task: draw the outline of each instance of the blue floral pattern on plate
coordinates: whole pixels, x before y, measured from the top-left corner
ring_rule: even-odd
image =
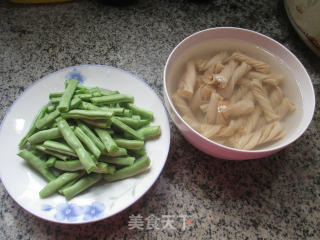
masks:
[[[85,206],[84,209],[83,220],[87,221],[95,218],[99,218],[103,213],[105,208],[103,203],[97,202],[95,202],[88,206]]]
[[[46,204],[42,205],[41,210],[46,212],[55,211],[54,216],[55,219],[59,221],[71,222],[75,222],[79,220],[81,218],[86,221],[91,220],[98,218],[102,216],[105,210],[105,206],[103,203],[99,202],[94,202],[90,205],[86,205],[82,206],[72,203],[60,203],[55,206],[55,207],[48,204]]]
[[[45,205],[42,205],[42,210],[45,211],[50,211],[52,208],[52,206],[47,204],[43,204]]]
[[[73,70],[66,75],[66,80],[76,79],[77,80],[81,83],[83,83],[85,80],[85,76],[81,74],[81,72],[76,68],[73,69]]]

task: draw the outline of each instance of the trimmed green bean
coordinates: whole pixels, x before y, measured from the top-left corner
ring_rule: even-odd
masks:
[[[97,128],[94,129],[98,136],[105,146],[108,153],[112,153],[117,151],[118,149],[118,147],[114,140],[112,138],[108,131],[103,129]]]
[[[56,157],[52,156],[50,156],[48,160],[45,162],[47,163],[45,163],[48,168],[53,167],[55,162],[56,162]]]
[[[70,112],[62,113],[61,116],[66,119],[68,118],[79,119],[100,120],[106,120],[110,119],[113,114],[111,112],[99,110],[88,110],[77,109],[73,110],[68,111]]]
[[[77,155],[75,151],[70,147],[67,145],[63,143],[58,142],[50,140],[46,140],[43,144],[44,147],[50,150],[54,151],[67,155],[75,157],[77,157]]]
[[[134,163],[135,159],[136,158],[131,156],[119,157],[113,157],[115,158],[110,157],[106,157],[102,156],[99,160],[105,162],[110,163],[121,166],[125,166],[132,165]]]
[[[132,117],[131,115],[132,119],[140,120],[141,119],[140,115],[132,115]]]
[[[104,129],[110,128],[111,124],[111,120],[95,120],[85,119],[81,119],[83,122],[93,127],[96,127]]]
[[[47,153],[46,153],[42,151],[40,151],[35,148],[30,148],[32,149],[28,149],[29,151],[41,159],[41,160],[46,161],[47,159]]]
[[[82,170],[84,170],[84,168],[80,161],[81,160],[77,160],[61,161],[59,160],[55,162],[54,167],[57,169],[64,171],[72,172]],[[104,162],[97,162],[96,166],[97,166],[94,170],[93,168],[93,172],[99,173],[103,173],[105,174],[114,172],[113,168],[106,163]]]
[[[141,173],[146,170],[149,166],[150,165],[150,161],[149,157],[145,155],[131,165],[129,166],[124,167],[116,171],[114,174],[110,175],[104,175],[104,179],[108,182],[116,181],[119,180],[137,175]]]
[[[95,110],[111,112],[114,115],[121,116],[125,113],[124,112],[125,109],[121,107],[114,107],[114,108],[102,106],[100,107],[95,105],[91,103],[82,101],[80,108],[84,110]]]
[[[105,89],[104,89],[97,87],[92,87],[94,88],[89,88],[89,92],[94,94],[97,95],[99,94],[100,96],[105,95],[110,95],[119,93],[119,91],[113,91]]]
[[[122,116],[124,113],[125,109],[121,107],[112,107],[114,108],[108,107],[100,107],[100,109],[107,111],[109,111],[113,113],[113,115],[120,116]]]
[[[44,105],[37,114],[34,119],[27,133],[26,134],[19,143],[18,145],[20,149],[24,148],[25,144],[26,144],[29,137],[30,136],[34,133],[37,129],[36,125],[40,118],[41,119],[43,117],[47,109],[46,105],[45,107]]]
[[[78,94],[74,95],[76,96],[82,100],[86,100],[84,101],[89,100],[94,96],[90,93],[80,93],[82,94]]]
[[[82,131],[80,127],[76,127],[74,131],[74,132],[79,139],[83,142],[95,157],[97,160],[100,156],[101,154],[101,151],[99,149],[91,139],[91,138],[87,136],[84,132],[85,131]]]
[[[143,136],[135,130],[130,127],[126,124],[117,119],[118,118],[113,117],[111,118],[112,124],[113,124],[118,128],[132,136],[136,139],[139,140],[144,140]]]
[[[56,192],[62,187],[69,182],[75,179],[81,175],[83,175],[83,173],[77,172],[73,172],[71,173],[67,172],[60,175],[60,176],[55,179],[51,181],[39,192],[39,196],[42,198],[48,197],[49,196]]]
[[[142,135],[144,139],[149,139],[154,138],[160,136],[161,132],[161,129],[159,125],[156,125],[152,126],[147,126],[142,128],[136,131],[141,135]]]
[[[91,98],[91,101],[95,104],[102,104],[119,103],[123,103],[132,102],[134,101],[134,97],[130,95],[122,94],[114,94],[112,95],[103,96],[99,97],[95,97]]]
[[[63,92],[52,92],[54,93],[50,93],[49,96],[50,99],[53,98],[61,97],[63,94]]]
[[[106,149],[104,145],[101,141],[94,133],[92,130],[80,121],[78,121],[78,127],[92,140],[102,153],[105,149]]]
[[[36,124],[37,129],[41,130],[42,129],[45,127],[49,126],[60,114],[60,113],[57,109],[55,110],[42,118],[37,121]]]
[[[106,151],[102,152],[102,156],[103,155],[111,157],[115,157],[126,156],[127,154],[127,150],[124,148],[118,147],[118,150],[117,151],[110,153],[112,152],[108,152]]]
[[[136,130],[140,128],[149,124],[150,122],[150,120],[146,119],[139,119],[141,120],[131,118],[129,117],[116,117],[117,119],[126,124],[134,129],[136,129]]]
[[[92,92],[92,96],[94,97],[98,97],[103,96],[101,93],[97,92]]]
[[[35,148],[40,151],[45,153],[48,154],[52,155],[60,159],[65,161],[68,160],[68,156],[65,155],[54,151],[50,150],[46,148],[42,145],[36,145]]]
[[[94,161],[87,151],[84,148],[80,141],[76,136],[68,124],[66,120],[63,119],[59,119],[58,123],[57,121],[58,127],[63,136],[65,140],[77,154],[79,158],[79,159],[85,168],[88,173],[92,172],[92,170],[96,168],[96,165]]]
[[[81,160],[73,160],[63,161],[57,160],[54,165],[55,168],[64,171],[72,172],[77,171],[85,169],[84,168],[80,161]]]
[[[132,117],[133,113],[132,114],[132,110],[128,109],[124,109],[123,116],[126,117]]]
[[[79,107],[80,109],[87,110],[100,110],[100,107],[97,106],[93,104],[88,102],[82,101],[81,105]]]
[[[114,174],[116,170],[116,169],[115,165],[108,164],[107,173],[104,174]]]
[[[23,159],[27,161],[29,165],[30,165],[42,175],[46,180],[51,181],[55,179],[56,178],[54,175],[46,165],[47,164],[38,157],[39,156],[34,155],[31,151],[24,149],[18,153],[18,156],[22,157]]]
[[[104,162],[98,162],[97,164],[97,168],[93,171],[97,173],[102,173],[106,174],[113,173],[114,171],[114,170],[111,165],[109,166],[110,165]]]
[[[85,190],[91,186],[98,182],[102,179],[102,174],[94,173],[81,178],[75,183],[67,188],[66,188],[63,190],[62,191],[63,195],[65,196],[67,200],[69,200],[81,192]]]
[[[61,99],[57,108],[59,112],[65,112],[69,110],[70,106],[71,100],[77,87],[79,83],[77,80],[73,79],[69,81],[68,82],[67,86],[62,96],[61,95]]]
[[[137,155],[142,156],[146,154],[146,150],[145,146],[140,149],[135,149],[137,150],[133,149],[129,151]]]
[[[78,87],[84,87],[82,85],[78,85],[76,90],[75,93],[76,94],[84,94],[89,92],[89,89],[85,88],[87,87],[81,88]]]
[[[53,105],[58,105],[61,99],[61,97],[53,97],[51,98],[50,99],[50,103]]]
[[[50,140],[55,139],[63,137],[62,136],[58,128],[52,128],[50,129],[42,130],[37,132],[29,137],[28,140],[30,143],[31,144],[37,144],[45,141],[46,140]]]
[[[78,181],[78,179],[82,176],[78,177],[69,182],[62,187],[58,190],[59,194],[63,195],[63,193],[62,193],[64,189],[65,189],[72,185],[76,182]]]
[[[29,143],[33,145],[44,142],[44,141],[48,140],[52,140],[57,139],[62,137],[62,135],[57,127],[54,127],[49,129],[43,130],[41,130],[32,135],[28,138]],[[71,126],[72,129],[74,129],[74,126]]]
[[[143,119],[153,120],[154,116],[153,118],[153,112],[147,110],[142,108],[138,107],[135,105],[131,103],[128,103],[126,106],[131,110],[132,110],[134,114],[140,115]]]
[[[115,90],[117,91],[113,91],[99,88],[99,93],[104,96],[115,95],[115,94],[119,94],[119,91]]]
[[[87,90],[91,93],[97,92],[100,92],[100,88],[96,87],[92,87]],[[108,89],[107,91],[109,91]]]
[[[141,149],[144,145],[144,141],[132,139],[118,138],[114,138],[114,140],[119,147],[122,147],[128,149],[132,149],[130,150],[135,149]]]
[[[70,109],[75,109],[79,107],[82,102],[82,100],[76,96],[71,100],[70,107]]]
[[[47,113],[49,113],[53,112],[56,108],[55,106],[51,105],[47,107]]]
[[[70,105],[70,109],[74,109],[78,107],[81,104],[82,100],[78,97],[76,96],[72,98]],[[50,99],[50,103],[54,105],[58,105],[60,103],[61,99],[61,97],[56,97],[58,98],[52,98]]]

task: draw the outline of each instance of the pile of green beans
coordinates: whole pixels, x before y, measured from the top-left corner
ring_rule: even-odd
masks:
[[[146,153],[145,144],[146,140],[160,136],[161,131],[159,125],[150,125],[154,117],[152,112],[134,105],[134,97],[117,91],[110,91],[96,87],[90,88],[81,85],[75,79],[66,81],[64,92],[49,93],[49,103],[42,107],[34,119],[27,133],[22,139],[19,144],[20,151],[17,155],[25,160],[28,164],[48,181],[47,185],[39,192],[39,197],[44,198],[56,193],[62,194],[68,200],[102,180],[110,182],[132,177],[145,171],[150,165],[150,160]]]

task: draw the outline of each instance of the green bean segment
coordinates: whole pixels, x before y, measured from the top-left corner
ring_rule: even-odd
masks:
[[[72,172],[77,171],[85,169],[84,168],[80,161],[81,160],[73,160],[63,161],[57,160],[56,162],[55,160],[54,167],[57,169],[65,171]]]
[[[62,137],[62,135],[60,131],[57,127],[55,127],[48,129],[39,131],[32,135],[28,138],[28,142],[33,145],[41,143],[47,140],[51,140],[58,139]]]
[[[99,149],[91,139],[82,131],[80,127],[76,127],[76,130],[75,128],[74,132],[78,138],[79,138],[81,142],[83,142],[95,157],[97,160],[100,157],[101,153],[101,151]]]
[[[117,119],[126,124],[132,128],[134,129],[138,129],[149,124],[150,122],[149,120],[143,119],[135,119],[131,117],[116,117]]]
[[[96,183],[102,179],[102,174],[97,173],[93,173],[93,174],[88,175],[81,178],[76,182],[74,184],[63,190],[62,189],[62,193],[66,198],[68,200],[69,200],[78,194]]]
[[[129,95],[123,94],[114,94],[110,95],[98,97],[95,97],[91,98],[91,101],[95,104],[104,104],[117,103],[132,102],[134,101],[134,97]]]
[[[153,138],[158,137],[160,136],[161,132],[160,126],[149,126],[142,128],[137,131],[141,136],[143,136],[144,139],[149,139]]]
[[[43,106],[45,107],[42,107],[34,119],[27,133],[22,139],[19,143],[18,145],[21,150],[25,145],[26,144],[29,137],[36,131],[37,127],[36,128],[37,123],[44,115],[47,110],[47,106]]]
[[[136,150],[141,149],[144,145],[144,141],[131,139],[119,138],[114,138],[114,140],[119,147],[122,147],[128,149],[132,149]]]
[[[75,151],[70,147],[67,145],[63,143],[58,142],[50,140],[46,140],[43,144],[44,147],[50,150],[54,151],[67,155],[75,157],[77,157],[77,155]]]
[[[100,139],[103,143],[105,146],[108,153],[112,153],[117,151],[118,149],[118,147],[114,140],[112,138],[108,131],[103,129],[97,128],[94,129],[98,135]]]
[[[131,103],[129,103],[128,102],[127,107],[133,111],[133,113],[141,116],[141,118],[151,120],[153,120],[153,114],[152,112],[145,109],[139,107]]]
[[[134,163],[135,159],[135,157],[127,156],[123,157],[103,157],[99,160],[109,163],[111,163],[116,165],[125,166],[132,165]]]
[[[142,156],[146,154],[146,149],[147,148],[143,147],[140,149],[133,149],[129,151],[136,155]]]
[[[63,92],[53,92],[55,93],[50,93],[49,95],[49,99],[61,97],[63,94]]]
[[[114,152],[108,152],[106,151],[102,152],[102,156],[103,155],[111,157],[115,157],[126,156],[127,154],[127,150],[124,148],[118,147],[118,150]]]
[[[49,126],[60,114],[60,113],[56,108],[56,110],[50,113],[37,121],[36,124],[37,129],[43,129],[45,127]]]
[[[68,156],[65,155],[54,151],[50,150],[46,148],[42,145],[37,145],[36,144],[35,149],[37,149],[37,150],[50,155],[55,156],[55,157],[65,161],[68,159]]]
[[[29,137],[28,140],[30,143],[31,144],[37,144],[45,141],[46,140],[50,140],[55,139],[63,137],[62,136],[58,128],[52,128],[50,129],[39,131]]]
[[[77,87],[79,82],[77,80],[73,79],[69,81],[68,82],[67,86],[62,96],[58,106],[57,109],[60,112],[65,112],[69,110],[71,101],[74,93]]]
[[[70,110],[70,111],[66,113],[62,113],[61,116],[66,119],[66,118],[79,119],[99,120],[105,120],[110,119],[113,114],[112,113],[112,112],[100,110],[86,110],[76,109],[74,110]]]
[[[89,154],[84,148],[80,141],[76,136],[68,124],[66,120],[62,119],[61,119],[57,122],[58,126],[58,127],[62,134],[65,140],[71,147],[76,152],[79,159],[85,168],[87,172],[88,173],[92,172],[93,169],[97,167],[94,161]]]
[[[43,198],[47,197],[58,191],[59,189],[69,182],[75,179],[81,175],[83,174],[79,172],[77,172],[71,173],[67,172],[62,174],[61,175],[47,184],[39,193],[40,197]]]
[[[95,127],[101,128],[104,129],[108,129],[111,125],[111,120],[96,120],[86,119],[82,119],[82,121],[90,126]]]
[[[139,133],[135,130],[130,127],[116,118],[114,117],[111,118],[112,124],[113,124],[124,132],[127,133],[135,138],[135,139],[140,140],[144,140],[144,137]]]
[[[46,179],[46,180],[51,181],[55,179],[55,177],[53,174],[46,165],[47,164],[43,161],[37,156],[32,153],[32,152],[25,149],[23,149],[17,154],[25,160]]]
[[[105,175],[104,178],[107,182],[110,182],[119,180],[137,175],[141,173],[146,170],[149,166],[150,165],[150,161],[149,157],[145,156],[144,156],[137,160],[136,162],[129,166],[127,166],[118,170],[113,174],[111,175]]]
[[[45,163],[48,168],[53,167],[57,159],[55,158],[57,157],[51,156],[49,158]]]
[[[78,123],[78,127],[92,140],[102,153],[105,149],[105,146],[104,145],[101,141],[94,133],[91,129],[81,122],[79,121]]]

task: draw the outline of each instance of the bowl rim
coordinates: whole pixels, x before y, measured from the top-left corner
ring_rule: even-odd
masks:
[[[240,154],[258,154],[256,153],[265,154],[281,150],[282,149],[294,142],[301,137],[308,128],[313,118],[315,109],[315,94],[313,84],[311,79],[303,64],[300,61],[290,50],[280,43],[272,38],[258,32],[251,30],[242,28],[234,27],[217,27],[213,28],[210,28],[198,31],[186,37],[175,46],[169,55],[167,59],[163,73],[163,87],[164,93],[172,109],[175,114],[179,119],[191,132],[199,137],[203,140],[212,144]],[[170,62],[177,49],[187,42],[190,39],[196,36],[207,32],[214,31],[222,31],[220,30],[231,31],[241,31],[250,34],[256,35],[267,40],[281,48],[299,65],[306,76],[308,81],[307,82],[311,88],[312,92],[312,106],[310,106],[312,109],[312,114],[308,117],[304,123],[302,128],[295,138],[280,145],[275,146],[270,149],[264,149],[248,150],[233,148],[216,142],[204,136],[195,130],[184,120],[175,107],[168,92],[167,85],[167,74]],[[178,128],[180,130],[175,121],[173,120],[174,123]],[[262,46],[259,46],[263,49],[266,49]],[[240,39],[244,42],[245,40]],[[169,114],[170,112],[168,108]]]

